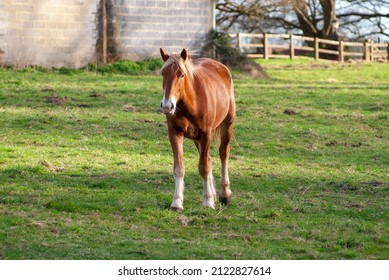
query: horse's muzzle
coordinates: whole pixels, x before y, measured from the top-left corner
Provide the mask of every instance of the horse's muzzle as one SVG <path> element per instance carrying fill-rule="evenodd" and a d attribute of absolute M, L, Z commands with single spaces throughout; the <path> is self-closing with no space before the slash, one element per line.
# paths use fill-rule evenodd
<path fill-rule="evenodd" d="M 169 115 L 173 115 L 175 110 L 175 106 L 174 102 L 173 102 L 169 100 L 165 100 L 165 98 L 161 103 L 161 109 L 164 114 Z"/>

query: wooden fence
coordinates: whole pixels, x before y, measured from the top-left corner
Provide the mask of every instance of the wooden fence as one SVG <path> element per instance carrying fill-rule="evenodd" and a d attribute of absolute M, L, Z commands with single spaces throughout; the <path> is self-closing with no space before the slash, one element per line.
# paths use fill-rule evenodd
<path fill-rule="evenodd" d="M 376 43 L 370 40 L 363 42 L 354 42 L 330 40 L 296 35 L 276 34 L 252 34 L 238 33 L 229 35 L 236 40 L 236 46 L 250 57 L 257 58 L 283 58 L 287 57 L 292 59 L 296 57 L 307 56 L 317 59 L 322 59 L 337 60 L 341 62 L 351 59 L 364 60 L 369 61 L 388 60 L 389 54 L 389 43 Z"/>

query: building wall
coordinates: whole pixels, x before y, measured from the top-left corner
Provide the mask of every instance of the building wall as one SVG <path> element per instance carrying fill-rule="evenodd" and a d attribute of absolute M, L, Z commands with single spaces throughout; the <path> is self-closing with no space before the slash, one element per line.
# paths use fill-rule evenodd
<path fill-rule="evenodd" d="M 0 65 L 3 57 L 5 63 L 21 67 L 29 65 L 38 65 L 46 67 L 79 67 L 96 60 L 99 56 L 98 39 L 101 35 L 101 0 L 0 0 Z M 158 55 L 160 46 L 169 51 L 178 51 L 184 47 L 194 50 L 199 50 L 204 39 L 212 24 L 212 0 L 107 0 L 109 9 L 108 14 L 109 50 L 114 51 L 116 57 L 135 59 L 142 59 Z"/>
<path fill-rule="evenodd" d="M 5 62 L 5 52 L 4 54 L 5 46 L 5 35 L 6 31 L 5 26 L 5 13 L 0 13 L 0 68 Z M 4 5 L 3 1 L 0 0 L 0 11 L 4 11 Z"/>
<path fill-rule="evenodd" d="M 120 51 L 134 59 L 142 59 L 151 55 L 155 55 L 159 53 L 159 47 L 162 47 L 168 51 L 178 51 L 185 47 L 193 51 L 199 51 L 206 35 L 212 27 L 212 1 L 208 0 L 151 0 L 147 1 L 123 0 L 116 0 L 116 13 L 120 35 Z"/>
<path fill-rule="evenodd" d="M 95 51 L 96 32 L 95 21 L 97 6 L 95 0 L 0 0 L 0 8 L 2 16 L 0 27 L 0 47 L 4 53 L 6 63 L 21 67 L 29 65 L 39 65 L 47 67 L 54 67 L 67 66 L 80 67 L 93 59 Z"/>

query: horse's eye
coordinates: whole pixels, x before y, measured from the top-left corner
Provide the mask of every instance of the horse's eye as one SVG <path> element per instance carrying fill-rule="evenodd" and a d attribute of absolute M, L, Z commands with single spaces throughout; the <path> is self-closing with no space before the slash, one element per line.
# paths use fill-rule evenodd
<path fill-rule="evenodd" d="M 181 78 L 184 78 L 185 75 L 183 75 L 185 74 L 181 75 Z"/>

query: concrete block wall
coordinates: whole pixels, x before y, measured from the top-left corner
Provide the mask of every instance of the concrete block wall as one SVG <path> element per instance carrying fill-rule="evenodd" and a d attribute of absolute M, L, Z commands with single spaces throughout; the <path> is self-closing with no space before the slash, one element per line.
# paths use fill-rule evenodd
<path fill-rule="evenodd" d="M 114 12 L 119 30 L 119 51 L 126 56 L 132 59 L 142 59 L 159 54 L 159 47 L 162 47 L 168 51 L 180 51 L 184 46 L 195 52 L 200 50 L 207 34 L 212 26 L 212 0 L 114 0 Z"/>
<path fill-rule="evenodd" d="M 6 39 L 5 34 L 6 36 L 6 29 L 5 14 L 4 12 L 0 12 L 0 67 L 4 65 L 5 63 L 5 55 Z M 0 11 L 4 11 L 5 9 L 5 5 L 4 0 L 0 0 Z"/>
<path fill-rule="evenodd" d="M 37 65 L 47 67 L 80 67 L 95 61 L 99 55 L 99 42 L 101 27 L 101 0 L 0 0 L 0 66 L 3 62 L 20 67 L 31 65 Z M 109 14 L 110 41 L 111 48 L 117 52 L 116 57 L 135 59 L 142 59 L 159 55 L 159 46 L 169 51 L 179 51 L 184 47 L 194 50 L 199 50 L 212 24 L 212 0 L 107 0 L 108 5 L 112 10 Z"/>
<path fill-rule="evenodd" d="M 2 16 L 0 27 L 0 34 L 3 33 L 0 39 L 0 47 L 5 53 L 5 57 L 6 63 L 21 67 L 32 65 L 38 65 L 48 67 L 55 67 L 66 66 L 79 67 L 94 59 L 96 35 L 95 20 L 97 5 L 96 0 L 1 0 L 0 8 Z"/>

